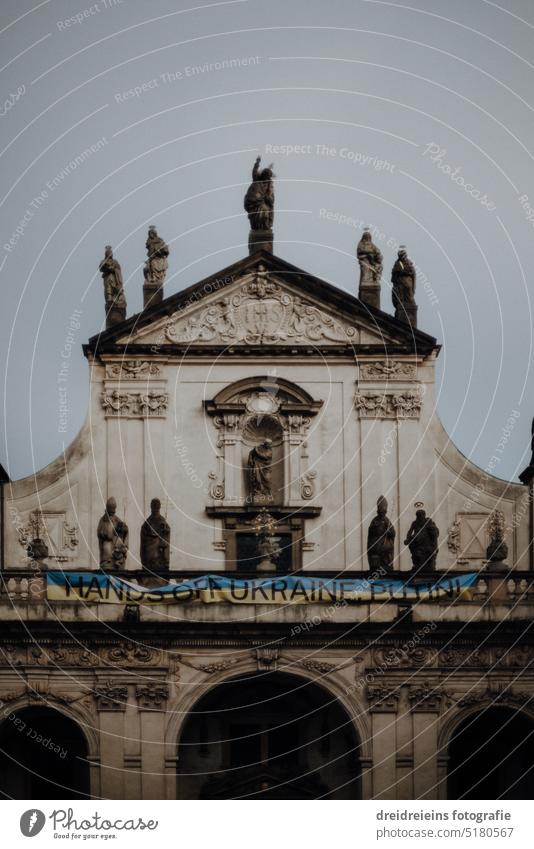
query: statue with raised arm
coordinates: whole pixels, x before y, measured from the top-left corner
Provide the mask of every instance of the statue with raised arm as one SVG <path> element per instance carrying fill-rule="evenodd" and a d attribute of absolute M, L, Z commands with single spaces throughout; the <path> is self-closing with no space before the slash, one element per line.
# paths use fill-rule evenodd
<path fill-rule="evenodd" d="M 253 501 L 273 501 L 272 486 L 272 468 L 273 452 L 271 439 L 266 439 L 251 450 L 249 454 L 248 461 L 249 495 Z"/>
<path fill-rule="evenodd" d="M 388 503 L 384 496 L 380 496 L 377 501 L 377 514 L 371 522 L 368 530 L 367 547 L 367 551 L 369 567 L 371 571 L 380 573 L 385 570 L 391 570 L 393 563 L 394 550 L 395 530 L 387 515 Z"/>
<path fill-rule="evenodd" d="M 252 182 L 247 191 L 244 200 L 244 206 L 249 218 L 251 231 L 270 231 L 273 227 L 274 212 L 273 163 L 268 167 L 260 169 L 261 156 L 257 156 L 252 172 Z"/>
<path fill-rule="evenodd" d="M 128 550 L 128 541 L 129 533 L 127 524 L 116 516 L 117 505 L 115 498 L 109 497 L 106 503 L 106 511 L 99 521 L 97 528 L 97 533 L 99 544 L 100 568 L 117 569 L 124 569 Z"/>
<path fill-rule="evenodd" d="M 417 327 L 417 306 L 415 300 L 416 276 L 415 266 L 408 256 L 405 246 L 401 245 L 399 250 L 397 259 L 393 267 L 391 279 L 393 285 L 392 290 L 392 299 L 395 310 L 395 317 L 400 320 L 408 323 L 413 327 Z"/>
<path fill-rule="evenodd" d="M 528 466 L 520 473 L 519 478 L 522 483 L 526 485 L 532 484 L 534 477 L 534 419 L 533 417 L 531 428 L 531 450 L 532 454 L 530 462 Z"/>
<path fill-rule="evenodd" d="M 108 328 L 126 319 L 126 309 L 127 305 L 124 293 L 122 273 L 120 264 L 113 256 L 112 246 L 105 246 L 105 254 L 104 258 L 99 265 L 99 270 L 102 275 L 104 287 L 106 318 L 106 327 Z"/>

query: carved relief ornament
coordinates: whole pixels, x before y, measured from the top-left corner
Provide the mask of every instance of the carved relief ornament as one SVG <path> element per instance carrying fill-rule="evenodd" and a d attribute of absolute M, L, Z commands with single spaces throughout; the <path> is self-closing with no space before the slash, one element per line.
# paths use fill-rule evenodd
<path fill-rule="evenodd" d="M 140 360 L 130 360 L 110 363 L 106 363 L 105 368 L 106 378 L 110 379 L 129 380 L 140 380 L 160 376 L 161 372 L 161 367 L 157 364 L 152 362 Z"/>
<path fill-rule="evenodd" d="M 383 360 L 364 362 L 360 364 L 360 379 L 364 381 L 392 381 L 413 380 L 416 376 L 416 365 L 412 363 L 407 363 L 399 361 Z"/>
<path fill-rule="evenodd" d="M 135 418 L 165 417 L 168 404 L 168 394 L 160 390 L 155 390 L 144 392 L 125 392 L 117 389 L 105 390 L 101 397 L 101 402 L 106 418 L 114 417 Z"/>
<path fill-rule="evenodd" d="M 394 393 L 375 391 L 357 392 L 354 400 L 355 406 L 360 418 L 395 418 L 399 419 L 412 418 L 419 418 L 422 405 L 422 393 L 418 391 L 407 391 Z"/>
<path fill-rule="evenodd" d="M 335 318 L 308 301 L 283 289 L 275 280 L 270 280 L 264 268 L 260 266 L 254 279 L 241 285 L 237 292 L 213 302 L 186 318 L 176 314 L 170 318 L 165 328 L 165 336 L 171 343 L 184 343 L 241 344 L 256 345 L 328 343 L 353 343 L 357 337 L 357 329 Z"/>

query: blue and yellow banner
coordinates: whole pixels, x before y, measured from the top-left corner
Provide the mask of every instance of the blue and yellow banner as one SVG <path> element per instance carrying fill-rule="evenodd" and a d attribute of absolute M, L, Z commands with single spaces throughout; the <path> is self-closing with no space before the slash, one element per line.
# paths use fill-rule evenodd
<path fill-rule="evenodd" d="M 162 586 L 145 587 L 136 582 L 98 572 L 72 572 L 52 571 L 47 573 L 47 599 L 53 601 L 80 601 L 96 603 L 131 604 L 151 604 L 192 602 L 211 603 L 229 602 L 235 604 L 290 604 L 351 603 L 394 600 L 423 601 L 447 597 L 454 598 L 469 592 L 479 577 L 473 572 L 450 578 L 442 577 L 433 582 L 404 581 L 396 579 L 360 579 L 340 578 L 334 579 L 297 576 L 277 576 L 253 579 L 236 579 L 217 574 L 168 583 Z"/>

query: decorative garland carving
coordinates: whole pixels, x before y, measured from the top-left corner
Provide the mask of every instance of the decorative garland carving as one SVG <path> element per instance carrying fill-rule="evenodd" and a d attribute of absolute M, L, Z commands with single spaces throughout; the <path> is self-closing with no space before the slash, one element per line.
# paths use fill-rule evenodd
<path fill-rule="evenodd" d="M 155 376 L 160 376 L 161 372 L 161 367 L 157 364 L 152 362 L 140 360 L 125 361 L 110 363 L 106 363 L 105 368 L 106 378 L 128 380 L 140 380 L 149 378 Z"/>
<path fill-rule="evenodd" d="M 101 402 L 106 418 L 114 417 L 135 418 L 165 417 L 168 403 L 168 394 L 160 390 L 152 390 L 144 393 L 138 392 L 124 392 L 117 389 L 104 391 L 101 397 Z"/>
<path fill-rule="evenodd" d="M 411 380 L 416 378 L 416 368 L 415 364 L 396 361 L 385 361 L 363 362 L 360 366 L 360 380 L 376 381 L 397 380 Z"/>
<path fill-rule="evenodd" d="M 386 393 L 376 391 L 372 392 L 358 392 L 354 400 L 355 406 L 361 418 L 419 418 L 422 405 L 422 394 L 418 391 L 408 391 L 400 393 Z"/>

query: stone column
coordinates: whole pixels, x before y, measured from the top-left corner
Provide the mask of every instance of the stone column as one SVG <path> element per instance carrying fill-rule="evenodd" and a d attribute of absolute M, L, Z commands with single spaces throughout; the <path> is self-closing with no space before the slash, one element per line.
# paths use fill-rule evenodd
<path fill-rule="evenodd" d="M 442 692 L 426 681 L 424 685 L 411 686 L 408 693 L 413 719 L 414 784 L 414 799 L 438 799 L 438 718 L 441 706 Z"/>
<path fill-rule="evenodd" d="M 142 799 L 165 799 L 165 729 L 166 707 L 168 695 L 168 685 L 152 681 L 147 684 L 138 685 L 136 689 L 140 718 L 140 730 L 142 771 L 141 775 Z"/>
<path fill-rule="evenodd" d="M 99 715 L 100 745 L 100 794 L 105 799 L 125 799 L 124 776 L 124 716 L 128 694 L 128 686 L 108 681 L 104 681 L 95 685 L 94 694 Z"/>
<path fill-rule="evenodd" d="M 400 691 L 395 685 L 384 684 L 369 686 L 367 692 L 372 723 L 373 761 L 372 799 L 396 799 L 396 753 L 397 749 L 396 734 L 396 720 Z"/>

